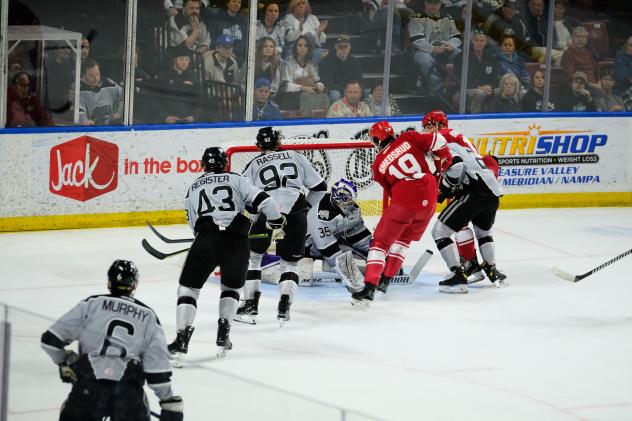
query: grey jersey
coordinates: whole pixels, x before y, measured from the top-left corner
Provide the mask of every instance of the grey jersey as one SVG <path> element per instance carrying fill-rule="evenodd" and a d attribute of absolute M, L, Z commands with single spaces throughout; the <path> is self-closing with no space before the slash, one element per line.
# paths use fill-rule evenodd
<path fill-rule="evenodd" d="M 456 143 L 447 143 L 453 157 L 459 156 L 463 161 L 452 165 L 447 171 L 447 175 L 453 179 L 459 179 L 457 188 L 464 190 L 488 190 L 497 197 L 502 196 L 502 190 L 500 185 L 493 172 L 486 167 L 481 158 L 476 152 L 471 149 L 462 146 Z"/>
<path fill-rule="evenodd" d="M 337 206 L 331 203 L 331 196 L 328 192 L 322 199 L 319 206 L 312 207 L 308 213 L 308 227 L 309 235 L 306 246 L 314 245 L 318 250 L 324 250 L 336 243 L 339 238 L 351 238 L 367 229 L 361 214 L 360 208 L 356 204 L 341 209 Z"/>
<path fill-rule="evenodd" d="M 308 159 L 302 154 L 289 150 L 282 151 L 267 152 L 253 159 L 247 166 L 243 174 L 257 186 L 267 192 L 278 203 L 280 212 L 288 214 L 302 193 L 304 188 L 311 189 L 325 182 Z"/>
<path fill-rule="evenodd" d="M 195 231 L 199 219 L 205 217 L 211 218 L 214 224 L 221 228 L 229 227 L 235 218 L 242 213 L 247 205 L 264 212 L 268 219 L 277 219 L 281 217 L 275 201 L 244 177 L 235 173 L 216 173 L 208 172 L 199 177 L 188 189 L 185 201 L 185 208 L 189 225 Z"/>
<path fill-rule="evenodd" d="M 104 295 L 96 295 L 83 300 L 65 314 L 51 326 L 42 338 L 42 346 L 57 365 L 64 361 L 64 347 L 76 339 L 79 343 L 79 356 L 87 356 L 96 378 L 108 380 L 119 381 L 124 375 L 129 363 L 134 361 L 141 362 L 149 385 L 155 392 L 159 399 L 165 399 L 172 396 L 170 380 L 171 372 L 165 335 L 157 317 L 153 310 L 134 298 L 122 296 Z"/>

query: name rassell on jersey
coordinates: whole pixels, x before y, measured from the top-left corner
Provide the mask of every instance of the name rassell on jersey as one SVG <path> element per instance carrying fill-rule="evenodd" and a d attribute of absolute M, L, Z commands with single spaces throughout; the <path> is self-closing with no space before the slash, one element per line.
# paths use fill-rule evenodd
<path fill-rule="evenodd" d="M 141 308 L 130 303 L 123 302 L 119 299 L 115 300 L 105 299 L 102 304 L 102 310 L 107 311 L 124 314 L 138 319 L 143 322 L 149 314 L 149 311 L 142 310 Z"/>
<path fill-rule="evenodd" d="M 256 158 L 256 163 L 260 165 L 274 160 L 286 159 L 290 159 L 290 154 L 286 152 L 277 152 L 275 153 L 269 153 L 265 155 Z"/>
<path fill-rule="evenodd" d="M 190 190 L 194 191 L 204 185 L 216 183 L 224 183 L 229 181 L 229 176 L 226 174 L 220 174 L 216 175 L 207 173 L 202 177 L 198 180 L 193 183 Z"/>

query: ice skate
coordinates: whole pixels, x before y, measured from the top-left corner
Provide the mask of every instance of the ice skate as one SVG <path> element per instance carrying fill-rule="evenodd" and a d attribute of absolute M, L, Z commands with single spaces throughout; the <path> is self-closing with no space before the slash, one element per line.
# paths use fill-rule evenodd
<path fill-rule="evenodd" d="M 468 283 L 472 284 L 473 283 L 479 282 L 485 279 L 485 275 L 482 268 L 479 264 L 477 259 L 476 258 L 469 260 L 463 260 L 463 268 L 465 275 L 468 279 Z"/>
<path fill-rule="evenodd" d="M 507 276 L 503 273 L 497 269 L 495 264 L 488 264 L 487 262 L 483 262 L 481 266 L 488 278 L 492 283 L 496 287 L 500 288 L 501 287 L 505 287 L 509 285 L 508 281 L 506 280 Z"/>
<path fill-rule="evenodd" d="M 368 308 L 373 300 L 374 298 L 375 291 L 377 287 L 374 284 L 366 283 L 364 288 L 360 291 L 352 294 L 352 305 L 361 308 Z"/>
<path fill-rule="evenodd" d="M 444 280 L 439 283 L 439 291 L 446 293 L 468 293 L 467 281 L 468 282 L 466 275 L 461 267 L 451 267 L 451 274 L 447 276 Z"/>
<path fill-rule="evenodd" d="M 291 304 L 290 302 L 290 298 L 288 294 L 282 294 L 278 306 L 278 313 L 277 318 L 279 322 L 281 328 L 286 322 L 290 320 L 290 308 Z"/>
<path fill-rule="evenodd" d="M 176 338 L 173 342 L 168 345 L 168 351 L 174 367 L 178 368 L 182 367 L 182 360 L 184 356 L 188 351 L 188 345 L 195 327 L 187 326 L 186 328 L 177 332 Z"/>
<path fill-rule="evenodd" d="M 385 294 L 386 293 L 392 279 L 392 278 L 381 275 L 380 281 L 377 287 L 377 290 Z"/>
<path fill-rule="evenodd" d="M 224 318 L 220 318 L 218 321 L 218 326 L 216 344 L 218 346 L 217 355 L 218 357 L 222 357 L 226 356 L 227 352 L 232 349 L 232 344 L 229 338 L 230 329 L 230 325 L 228 320 Z"/>
<path fill-rule="evenodd" d="M 256 324 L 256 317 L 258 314 L 258 306 L 259 300 L 261 293 L 260 291 L 256 291 L 253 298 L 242 301 L 237 311 L 237 313 L 234 319 L 235 321 L 250 324 Z"/>

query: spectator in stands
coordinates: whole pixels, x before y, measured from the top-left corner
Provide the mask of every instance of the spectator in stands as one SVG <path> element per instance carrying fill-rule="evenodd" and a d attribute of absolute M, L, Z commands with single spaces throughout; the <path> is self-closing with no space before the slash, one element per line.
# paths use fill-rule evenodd
<path fill-rule="evenodd" d="M 84 125 L 97 125 L 120 124 L 122 121 L 123 99 L 123 88 L 110 79 L 101 77 L 99 63 L 92 59 L 87 59 L 82 65 L 82 75 L 80 95 L 79 114 L 79 122 Z"/>
<path fill-rule="evenodd" d="M 588 31 L 582 26 L 578 26 L 573 29 L 572 34 L 571 42 L 563 54 L 560 62 L 565 79 L 569 80 L 574 73 L 581 72 L 587 76 L 589 85 L 594 88 L 598 88 L 597 82 L 598 68 L 598 64 L 591 50 L 586 47 L 588 40 Z"/>
<path fill-rule="evenodd" d="M 53 50 L 48 52 L 45 62 L 46 68 L 46 84 L 47 94 L 46 96 L 47 106 L 55 115 L 55 121 L 60 122 L 65 120 L 69 120 L 72 101 L 69 93 L 71 88 L 77 89 L 71 86 L 75 80 L 75 61 L 69 46 L 64 40 L 56 43 L 49 43 Z"/>
<path fill-rule="evenodd" d="M 500 79 L 498 93 L 493 95 L 490 101 L 486 102 L 483 108 L 485 112 L 497 113 L 518 112 L 522 111 L 520 100 L 520 84 L 518 78 L 511 72 L 510 72 L 503 75 Z"/>
<path fill-rule="evenodd" d="M 285 60 L 281 66 L 281 86 L 276 98 L 281 108 L 287 110 L 300 109 L 304 115 L 310 115 L 312 110 L 317 109 L 328 109 L 330 104 L 328 96 L 325 92 L 326 86 L 321 82 L 317 67 L 312 58 L 312 45 L 309 37 L 302 35 L 296 40 L 293 48 L 292 55 Z"/>
<path fill-rule="evenodd" d="M 570 84 L 561 90 L 559 101 L 559 111 L 570 111 L 583 112 L 596 111 L 596 106 L 591 94 L 587 89 L 588 81 L 587 75 L 582 72 L 575 72 L 571 78 Z"/>
<path fill-rule="evenodd" d="M 233 56 L 233 47 L 234 41 L 231 36 L 221 35 L 215 41 L 216 49 L 212 54 L 212 63 L 210 67 L 206 69 L 206 79 L 231 84 L 238 84 L 240 80 L 239 69 L 238 63 Z"/>
<path fill-rule="evenodd" d="M 307 36 L 314 46 L 313 59 L 316 64 L 320 63 L 326 54 L 323 48 L 327 38 L 325 31 L 328 24 L 328 20 L 321 21 L 313 14 L 310 6 L 308 0 L 290 0 L 288 7 L 288 12 L 282 20 L 283 30 L 285 33 L 284 56 L 289 56 L 294 49 L 294 45 L 300 36 Z"/>
<path fill-rule="evenodd" d="M 213 61 L 210 49 L 211 39 L 210 34 L 205 23 L 200 19 L 201 7 L 201 0 L 184 0 L 184 5 L 182 13 L 171 17 L 169 25 L 170 39 L 170 46 L 174 47 L 183 45 L 192 51 L 202 56 L 204 63 L 205 71 L 210 71 Z"/>
<path fill-rule="evenodd" d="M 22 71 L 27 73 L 30 75 L 35 75 L 35 68 L 32 61 L 33 53 L 37 47 L 36 43 L 33 41 L 22 41 L 16 45 L 10 46 L 14 48 L 8 53 L 7 61 L 8 75 L 9 80 L 18 72 Z"/>
<path fill-rule="evenodd" d="M 207 27 L 211 29 L 214 39 L 222 35 L 233 38 L 233 51 L 234 57 L 239 64 L 243 63 L 245 58 L 248 35 L 248 20 L 246 16 L 240 13 L 242 2 L 241 0 L 225 0 L 225 7 L 220 9 L 218 13 L 209 20 Z"/>
<path fill-rule="evenodd" d="M 595 103 L 597 110 L 602 112 L 615 111 L 625 111 L 625 105 L 623 99 L 618 95 L 613 92 L 615 84 L 614 73 L 614 69 L 605 69 L 600 75 L 600 90 L 596 94 Z"/>
<path fill-rule="evenodd" d="M 191 51 L 183 46 L 173 48 L 170 52 L 172 59 L 172 65 L 160 73 L 156 83 L 158 94 L 158 99 L 155 103 L 154 112 L 156 120 L 160 123 L 174 124 L 178 123 L 182 124 L 196 122 L 198 118 L 201 101 L 199 92 L 200 88 L 196 84 L 194 75 L 191 69 Z"/>
<path fill-rule="evenodd" d="M 543 107 L 543 97 L 545 82 L 545 75 L 543 70 L 538 69 L 531 74 L 530 88 L 522 98 L 521 103 L 523 112 L 543 112 L 547 111 Z M 556 106 L 550 94 L 548 105 L 548 111 L 556 111 Z"/>
<path fill-rule="evenodd" d="M 350 55 L 351 47 L 351 39 L 346 35 L 341 35 L 336 39 L 335 46 L 335 54 L 330 54 L 322 60 L 319 66 L 319 72 L 322 80 L 328 88 L 329 99 L 332 104 L 342 98 L 345 85 L 351 80 L 362 81 L 362 73 L 359 61 L 354 57 Z"/>
<path fill-rule="evenodd" d="M 255 52 L 255 66 L 254 79 L 266 78 L 269 82 L 269 88 L 271 96 L 275 96 L 279 89 L 280 81 L 280 66 L 282 62 L 279 52 L 276 48 L 274 40 L 270 37 L 266 36 L 258 40 Z M 246 62 L 241 71 L 242 87 L 245 87 L 247 74 Z"/>
<path fill-rule="evenodd" d="M 554 55 L 553 58 L 559 56 L 561 59 L 561 55 L 569 45 L 571 41 L 571 35 L 574 28 L 581 26 L 581 22 L 577 19 L 570 16 L 566 16 L 566 0 L 555 0 L 554 13 L 553 45 L 553 49 L 559 51 L 559 54 Z M 559 66 L 559 62 L 553 62 L 553 66 Z"/>
<path fill-rule="evenodd" d="M 468 61 L 467 98 L 469 112 L 474 113 L 482 113 L 483 105 L 493 94 L 494 88 L 497 84 L 500 76 L 500 69 L 497 57 L 491 52 L 491 48 L 487 46 L 488 40 L 487 35 L 478 29 L 472 34 L 471 41 L 471 47 Z M 457 73 L 460 73 L 460 66 L 457 66 Z"/>
<path fill-rule="evenodd" d="M 533 59 L 543 63 L 546 55 L 545 47 L 546 43 L 547 23 L 547 18 L 545 14 L 545 9 L 544 0 L 527 0 L 526 5 L 526 9 L 524 15 L 525 20 L 529 34 L 531 51 L 531 55 Z"/>
<path fill-rule="evenodd" d="M 441 65 L 451 64 L 461 51 L 461 34 L 457 29 L 454 21 L 451 17 L 441 14 L 441 0 L 424 0 L 424 12 L 411 18 L 408 25 L 410 40 L 414 48 L 414 58 L 419 68 L 422 77 L 429 91 L 437 95 L 442 85 L 442 79 L 439 69 Z"/>
<path fill-rule="evenodd" d="M 163 0 L 163 6 L 168 17 L 172 17 L 177 15 L 177 14 L 182 12 L 183 6 L 183 0 Z M 201 3 L 204 7 L 209 7 L 208 0 L 202 0 Z"/>
<path fill-rule="evenodd" d="M 373 86 L 369 95 L 363 101 L 369 108 L 372 114 L 372 115 L 397 116 L 401 114 L 399 107 L 397 103 L 391 94 L 388 95 L 385 114 L 382 114 L 382 103 L 384 100 L 384 89 L 381 81 L 377 81 Z"/>
<path fill-rule="evenodd" d="M 528 86 L 530 82 L 530 78 L 529 73 L 523 60 L 518 55 L 516 52 L 516 41 L 513 35 L 505 35 L 501 40 L 501 52 L 499 56 L 500 71 L 501 75 L 511 72 L 518 77 L 523 86 Z"/>
<path fill-rule="evenodd" d="M 25 72 L 19 71 L 12 76 L 11 83 L 7 89 L 7 116 L 6 127 L 24 127 L 53 126 L 54 124 L 50 114 L 42 105 L 36 95 L 30 91 L 30 76 Z"/>
<path fill-rule="evenodd" d="M 632 87 L 632 37 L 629 37 L 616 56 L 614 65 L 616 82 L 615 88 L 617 92 L 622 92 L 626 91 Z"/>
<path fill-rule="evenodd" d="M 516 0 L 504 0 L 499 8 L 489 15 L 483 26 L 484 33 L 487 33 L 492 40 L 500 44 L 503 36 L 508 35 L 513 35 L 516 42 L 516 51 L 520 54 L 531 59 L 530 45 L 531 41 L 531 36 L 528 30 L 527 25 L 519 11 Z"/>
<path fill-rule="evenodd" d="M 81 61 L 82 63 L 89 57 L 91 44 L 89 39 L 87 37 L 83 37 L 81 41 Z"/>
<path fill-rule="evenodd" d="M 260 78 L 255 81 L 254 88 L 253 114 L 253 120 L 257 121 L 262 120 L 278 120 L 283 119 L 279 108 L 270 98 L 271 91 L 270 90 L 271 86 L 270 81 L 264 78 Z"/>
<path fill-rule="evenodd" d="M 257 21 L 256 32 L 256 39 L 258 41 L 265 37 L 271 38 L 275 43 L 278 55 L 280 58 L 282 56 L 285 39 L 285 33 L 279 19 L 280 15 L 280 10 L 279 5 L 276 1 L 266 2 L 262 9 L 263 14 L 263 18 Z"/>
<path fill-rule="evenodd" d="M 378 53 L 383 53 L 385 42 L 385 30 L 387 26 L 389 0 L 362 0 L 367 18 L 372 24 L 372 31 L 376 34 L 375 49 Z M 416 11 L 408 7 L 409 0 L 395 0 L 394 15 L 393 13 L 392 53 L 395 54 L 399 53 L 401 46 L 401 37 L 402 27 L 406 27 L 411 17 Z"/>
<path fill-rule="evenodd" d="M 329 108 L 327 112 L 327 118 L 358 117 L 368 117 L 373 115 L 369 107 L 366 103 L 360 101 L 362 94 L 362 88 L 360 84 L 357 80 L 352 80 L 345 83 L 344 93 L 344 97 L 333 103 Z"/>

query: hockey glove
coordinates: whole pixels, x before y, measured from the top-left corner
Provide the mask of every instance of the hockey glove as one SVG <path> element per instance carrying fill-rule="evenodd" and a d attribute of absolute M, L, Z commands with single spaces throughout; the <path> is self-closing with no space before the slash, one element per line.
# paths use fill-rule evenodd
<path fill-rule="evenodd" d="M 161 410 L 160 419 L 162 421 L 183 421 L 183 399 L 179 396 L 171 396 L 173 397 L 160 401 Z"/>
<path fill-rule="evenodd" d="M 59 374 L 62 382 L 67 383 L 74 383 L 77 379 L 77 375 L 71 366 L 72 365 L 77 362 L 79 358 L 78 354 L 70 350 L 65 350 L 65 357 L 63 362 L 59 364 Z"/>

